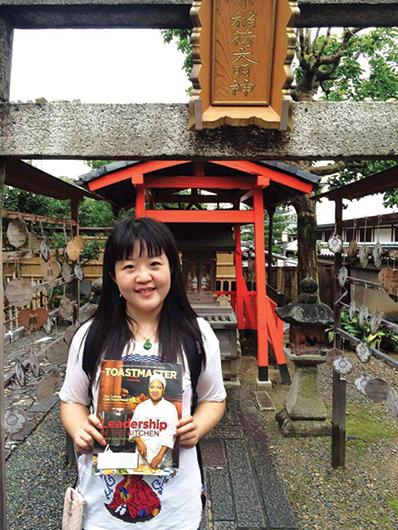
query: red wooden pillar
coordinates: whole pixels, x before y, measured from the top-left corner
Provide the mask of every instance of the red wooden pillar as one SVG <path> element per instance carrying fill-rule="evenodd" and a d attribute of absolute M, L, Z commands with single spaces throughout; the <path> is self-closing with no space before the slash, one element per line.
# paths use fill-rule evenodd
<path fill-rule="evenodd" d="M 257 338 L 258 378 L 260 382 L 268 381 L 268 338 L 267 316 L 266 289 L 266 274 L 265 253 L 264 230 L 264 217 L 263 188 L 258 186 L 253 191 L 253 201 L 255 221 L 254 224 L 255 246 L 255 263 L 257 310 Z"/>
<path fill-rule="evenodd" d="M 136 219 L 137 218 L 145 216 L 145 190 L 144 179 L 143 175 L 138 175 L 132 178 L 132 184 L 136 187 L 135 215 Z"/>
<path fill-rule="evenodd" d="M 244 319 L 243 294 L 242 290 L 243 274 L 242 258 L 241 241 L 241 234 L 240 225 L 234 225 L 235 246 L 235 260 L 236 288 L 236 310 L 238 325 L 238 329 L 243 330 L 245 327 Z"/>

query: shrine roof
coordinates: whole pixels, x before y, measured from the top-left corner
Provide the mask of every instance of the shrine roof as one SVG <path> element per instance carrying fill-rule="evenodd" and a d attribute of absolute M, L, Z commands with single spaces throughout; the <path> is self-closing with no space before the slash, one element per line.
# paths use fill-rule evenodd
<path fill-rule="evenodd" d="M 264 189 L 265 208 L 272 208 L 281 203 L 291 201 L 296 197 L 317 187 L 321 178 L 297 167 L 277 161 L 258 161 L 254 162 L 248 161 L 235 162 L 221 161 L 203 161 L 197 163 L 202 165 L 203 175 L 207 176 L 240 177 L 251 178 L 255 175 L 265 173 L 262 168 L 268 169 L 270 176 L 270 185 Z M 161 168 L 161 160 L 155 169 L 145 161 L 119 161 L 108 164 L 80 176 L 78 183 L 87 188 L 95 191 L 106 199 L 126 208 L 132 207 L 135 194 L 135 189 L 129 176 L 129 170 L 142 165 L 148 164 L 148 171 L 142 171 L 146 175 L 155 175 L 159 177 L 187 176 L 187 188 L 189 188 L 188 176 L 194 176 L 196 162 L 189 160 L 183 161 L 164 161 L 165 166 Z M 231 194 L 231 201 L 234 197 L 234 190 L 224 190 L 224 197 L 227 192 Z M 245 203 L 251 205 L 250 197 Z M 231 202 L 227 200 L 213 202 Z M 123 178 L 118 178 L 123 174 Z"/>
<path fill-rule="evenodd" d="M 20 160 L 7 159 L 6 170 L 5 184 L 16 188 L 62 200 L 72 199 L 81 200 L 85 197 L 89 197 L 98 200 L 104 199 L 96 194 L 76 185 L 68 183 L 41 170 L 31 165 Z"/>
<path fill-rule="evenodd" d="M 397 165 L 351 183 L 337 188 L 316 196 L 314 199 L 325 198 L 330 200 L 349 199 L 356 199 L 377 193 L 382 193 L 386 191 L 394 189 L 398 187 L 398 165 Z"/>

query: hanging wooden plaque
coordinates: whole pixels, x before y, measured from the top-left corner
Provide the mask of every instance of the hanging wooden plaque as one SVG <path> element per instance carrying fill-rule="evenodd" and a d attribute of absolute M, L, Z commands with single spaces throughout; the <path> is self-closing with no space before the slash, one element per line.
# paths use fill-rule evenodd
<path fill-rule="evenodd" d="M 364 390 L 367 397 L 373 401 L 379 403 L 387 400 L 388 392 L 389 394 L 390 388 L 388 382 L 383 379 L 379 378 L 371 378 L 366 384 Z"/>
<path fill-rule="evenodd" d="M 8 435 L 16 434 L 22 431 L 27 421 L 26 414 L 22 409 L 16 408 L 10 408 L 5 411 L 4 422 L 5 430 Z"/>
<path fill-rule="evenodd" d="M 77 278 L 79 281 L 83 281 L 84 277 L 84 275 L 83 270 L 79 264 L 76 264 L 74 268 L 74 273 Z"/>
<path fill-rule="evenodd" d="M 335 359 L 332 364 L 334 370 L 338 373 L 343 376 L 348 374 L 352 371 L 353 367 L 351 360 L 347 357 L 343 356 L 340 356 Z"/>
<path fill-rule="evenodd" d="M 350 241 L 347 254 L 350 261 L 356 260 L 355 259 L 357 254 L 358 244 L 357 246 L 357 241 L 354 239 Z"/>
<path fill-rule="evenodd" d="M 23 363 L 21 359 L 17 358 L 15 361 L 15 378 L 18 384 L 22 387 L 26 386 L 26 381 L 25 368 Z"/>
<path fill-rule="evenodd" d="M 53 395 L 56 390 L 56 383 L 53 376 L 50 374 L 43 378 L 38 385 L 36 391 L 36 396 L 39 402 L 43 402 L 48 401 Z"/>
<path fill-rule="evenodd" d="M 353 298 L 350 303 L 349 307 L 349 311 L 348 313 L 350 321 L 352 321 L 355 315 L 356 309 L 356 303 L 354 298 Z"/>
<path fill-rule="evenodd" d="M 188 129 L 215 128 L 224 124 L 235 126 L 257 125 L 269 129 L 292 130 L 290 86 L 293 79 L 291 64 L 293 59 L 296 39 L 292 27 L 295 17 L 300 13 L 296 1 L 282 0 L 194 0 L 190 12 L 194 28 L 191 40 L 194 66 L 192 72 L 192 78 L 194 89 L 190 104 L 190 113 Z"/>
<path fill-rule="evenodd" d="M 30 368 L 35 378 L 39 377 L 40 373 L 40 363 L 38 358 L 36 354 L 32 351 L 29 356 L 29 360 Z"/>
<path fill-rule="evenodd" d="M 383 313 L 382 313 L 377 310 L 376 310 L 374 314 L 372 316 L 370 320 L 370 328 L 371 334 L 376 334 L 379 329 L 380 325 L 381 325 Z"/>
<path fill-rule="evenodd" d="M 354 380 L 354 384 L 357 390 L 364 395 L 366 395 L 365 392 L 365 387 L 370 378 L 370 376 L 366 375 L 361 375 L 361 376 L 357 378 Z"/>
<path fill-rule="evenodd" d="M 50 363 L 54 365 L 58 365 L 62 364 L 66 362 L 68 357 L 68 348 L 67 344 L 63 341 L 58 341 L 50 346 L 47 351 L 47 358 Z"/>
<path fill-rule="evenodd" d="M 18 318 L 19 323 L 26 329 L 30 331 L 35 331 L 39 329 L 43 326 L 46 321 L 48 317 L 48 313 L 46 309 L 42 308 L 32 309 L 26 308 L 19 313 Z"/>
<path fill-rule="evenodd" d="M 84 241 L 82 236 L 78 235 L 73 238 L 73 239 L 79 246 L 81 251 L 84 247 Z"/>
<path fill-rule="evenodd" d="M 71 267 L 65 262 L 62 267 L 62 278 L 63 278 L 65 282 L 70 283 L 73 279 L 73 275 Z"/>
<path fill-rule="evenodd" d="M 59 310 L 60 314 L 63 319 L 67 319 L 71 317 L 73 313 L 73 307 L 69 298 L 65 296 L 63 296 L 60 301 L 60 306 Z"/>
<path fill-rule="evenodd" d="M 391 388 L 387 396 L 387 402 L 388 408 L 390 412 L 394 419 L 398 420 L 398 394 L 395 390 Z"/>
<path fill-rule="evenodd" d="M 333 366 L 333 363 L 336 358 L 344 355 L 344 352 L 341 350 L 337 348 L 333 348 L 333 349 L 327 351 L 327 353 L 325 359 L 326 364 L 331 367 Z"/>
<path fill-rule="evenodd" d="M 28 237 L 28 243 L 29 251 L 34 254 L 35 254 L 38 252 L 39 248 L 39 240 L 37 234 L 36 234 L 33 232 L 29 232 Z"/>
<path fill-rule="evenodd" d="M 68 256 L 71 261 L 76 261 L 79 257 L 81 250 L 80 242 L 78 240 L 77 242 L 75 238 L 73 239 L 67 243 L 66 250 Z"/>
<path fill-rule="evenodd" d="M 369 310 L 367 306 L 366 305 L 362 305 L 359 310 L 358 317 L 358 322 L 360 327 L 363 328 L 364 328 L 368 319 L 369 315 Z"/>
<path fill-rule="evenodd" d="M 59 263 L 55 261 L 48 261 L 50 262 L 45 262 L 41 263 L 40 268 L 40 273 L 45 281 L 50 283 L 54 281 L 59 275 L 61 271 L 61 268 Z"/>
<path fill-rule="evenodd" d="M 7 284 L 5 291 L 5 295 L 8 301 L 11 306 L 23 307 L 29 303 L 30 303 L 34 295 L 33 285 L 27 280 L 20 278 L 13 280 Z"/>
<path fill-rule="evenodd" d="M 17 248 L 21 247 L 25 242 L 28 236 L 26 224 L 23 220 L 19 219 L 15 219 L 9 223 L 7 230 L 7 237 L 11 245 Z"/>
<path fill-rule="evenodd" d="M 40 247 L 40 252 L 42 256 L 42 258 L 46 261 L 48 261 L 50 254 L 48 246 L 46 240 L 43 239 L 41 242 Z"/>
<path fill-rule="evenodd" d="M 380 268 L 382 263 L 382 256 L 383 250 L 381 245 L 378 241 L 374 246 L 372 253 L 375 267 L 378 268 Z"/>
<path fill-rule="evenodd" d="M 370 361 L 372 354 L 368 344 L 364 341 L 360 341 L 357 345 L 356 347 L 356 351 L 357 355 L 361 362 L 366 363 Z"/>
<path fill-rule="evenodd" d="M 44 324 L 43 327 L 44 330 L 47 335 L 50 335 L 52 331 L 53 327 L 52 319 L 53 318 L 49 317 L 48 318 Z"/>
<path fill-rule="evenodd" d="M 49 377 L 52 377 L 54 382 L 55 388 L 56 391 L 60 389 L 62 385 L 62 377 L 60 372 L 59 369 L 55 368 L 50 372 Z"/>
<path fill-rule="evenodd" d="M 394 270 L 389 268 L 384 268 L 378 273 L 378 278 L 380 282 L 387 292 L 388 294 L 396 296 L 398 295 L 398 269 Z"/>

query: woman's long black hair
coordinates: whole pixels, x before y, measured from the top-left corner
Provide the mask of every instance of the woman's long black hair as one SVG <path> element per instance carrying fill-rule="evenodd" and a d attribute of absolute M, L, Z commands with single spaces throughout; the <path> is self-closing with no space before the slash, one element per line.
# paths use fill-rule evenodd
<path fill-rule="evenodd" d="M 184 287 L 177 247 L 173 235 L 165 224 L 148 217 L 136 219 L 129 217 L 118 222 L 113 228 L 105 246 L 103 266 L 103 288 L 98 308 L 94 315 L 94 319 L 89 331 L 94 337 L 89 351 L 85 352 L 84 364 L 92 384 L 101 359 L 119 359 L 128 341 L 133 338 L 130 324 L 133 320 L 126 314 L 126 304 L 124 298 L 120 296 L 118 287 L 114 280 L 116 261 L 129 259 L 133 253 L 135 243 L 140 242 L 140 256 L 145 249 L 150 257 L 158 256 L 164 252 L 168 258 L 171 274 L 171 286 L 159 315 L 158 327 L 159 351 L 162 361 L 172 363 L 181 362 L 183 337 L 188 332 L 199 345 L 204 353 L 202 338 L 196 320 L 197 316 L 188 301 Z"/>

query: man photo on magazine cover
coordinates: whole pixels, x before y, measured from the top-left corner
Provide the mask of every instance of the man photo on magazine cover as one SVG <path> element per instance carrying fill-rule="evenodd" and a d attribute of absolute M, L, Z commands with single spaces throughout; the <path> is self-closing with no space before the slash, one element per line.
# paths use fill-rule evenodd
<path fill-rule="evenodd" d="M 139 462 L 139 466 L 143 466 L 148 465 L 153 470 L 161 468 L 170 468 L 173 466 L 172 455 L 175 439 L 175 434 L 178 422 L 178 413 L 176 408 L 173 403 L 163 398 L 166 387 L 166 379 L 161 375 L 157 374 L 151 376 L 149 382 L 149 399 L 138 405 L 135 410 L 130 426 L 130 438 L 136 442 Z"/>

